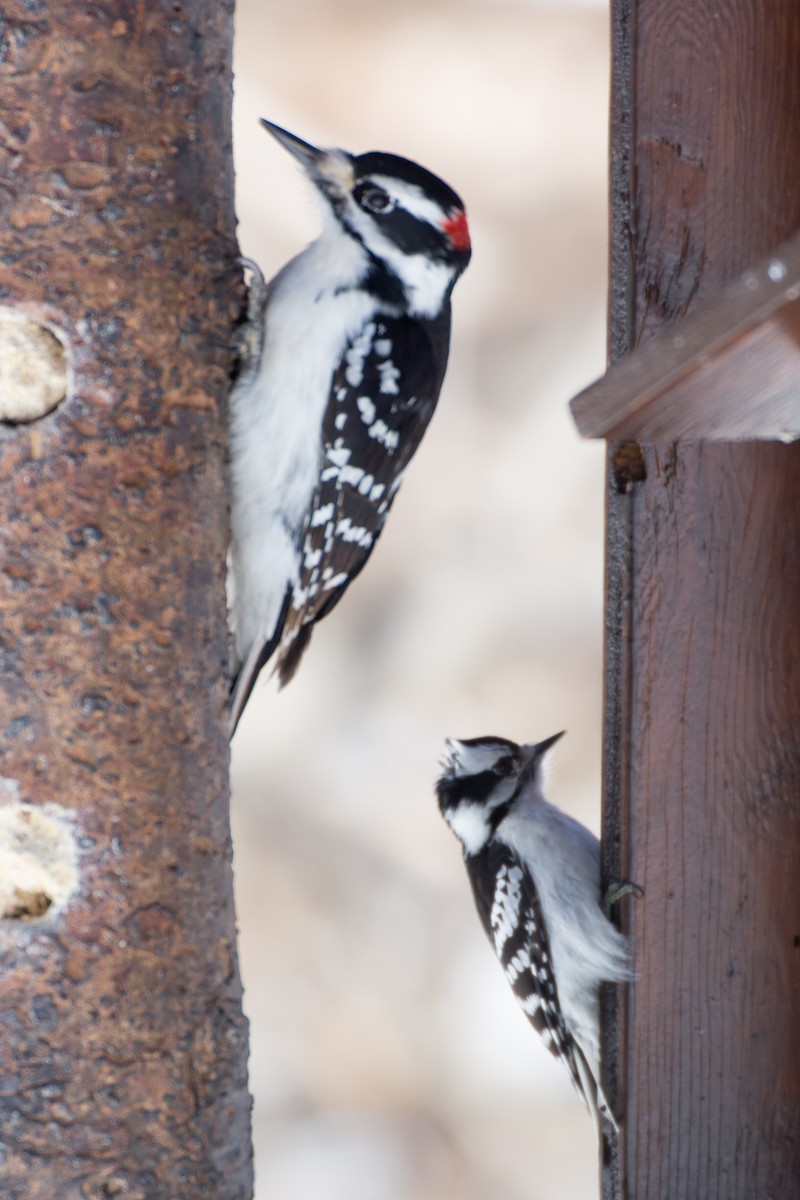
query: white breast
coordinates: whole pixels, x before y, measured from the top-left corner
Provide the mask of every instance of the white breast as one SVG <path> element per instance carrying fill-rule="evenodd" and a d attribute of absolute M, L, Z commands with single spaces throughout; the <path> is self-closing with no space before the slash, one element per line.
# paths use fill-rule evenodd
<path fill-rule="evenodd" d="M 241 663 L 256 639 L 267 640 L 274 630 L 287 587 L 297 580 L 296 540 L 317 482 L 320 461 L 322 420 L 329 396 L 332 372 L 345 346 L 375 312 L 377 301 L 358 289 L 350 290 L 366 272 L 366 257 L 360 245 L 332 229 L 293 260 L 271 281 L 267 306 L 265 337 L 259 373 L 231 396 L 230 423 L 233 614 L 236 655 Z"/>

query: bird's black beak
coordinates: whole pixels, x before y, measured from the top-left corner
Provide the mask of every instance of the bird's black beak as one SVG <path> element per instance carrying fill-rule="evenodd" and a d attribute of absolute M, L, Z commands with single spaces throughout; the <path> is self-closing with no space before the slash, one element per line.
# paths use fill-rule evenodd
<path fill-rule="evenodd" d="M 530 778 L 535 774 L 542 759 L 557 741 L 564 736 L 565 730 L 560 732 L 536 744 L 526 744 L 521 747 L 524 758 L 524 765 L 520 774 L 520 780 Z"/>
<path fill-rule="evenodd" d="M 336 208 L 353 188 L 355 178 L 352 157 L 344 151 L 333 148 L 321 149 L 313 146 L 271 122 L 261 118 L 261 124 L 303 167 L 313 182 Z"/>
<path fill-rule="evenodd" d="M 327 152 L 319 149 L 304 141 L 286 130 L 267 120 L 262 118 L 260 124 L 314 177 L 318 172 L 320 162 Z"/>
<path fill-rule="evenodd" d="M 532 753 L 532 757 L 539 761 L 550 749 L 553 745 L 563 737 L 566 731 L 560 731 L 560 732 L 532 746 L 526 748 Z"/>

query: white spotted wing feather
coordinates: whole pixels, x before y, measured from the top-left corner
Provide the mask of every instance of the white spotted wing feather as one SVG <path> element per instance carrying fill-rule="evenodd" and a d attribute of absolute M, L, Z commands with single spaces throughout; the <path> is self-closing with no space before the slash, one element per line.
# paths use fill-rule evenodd
<path fill-rule="evenodd" d="M 351 581 L 364 566 L 382 529 L 405 469 L 418 446 L 433 413 L 443 372 L 436 371 L 432 343 L 420 323 L 406 319 L 376 318 L 368 322 L 349 345 L 333 378 L 323 431 L 319 477 L 300 539 L 301 561 L 299 576 L 291 591 L 275 664 L 283 684 L 292 677 L 309 637 L 312 625 L 334 607 Z M 403 378 L 396 364 L 397 357 L 414 369 Z"/>
<path fill-rule="evenodd" d="M 500 843 L 494 842 L 474 860 L 467 861 L 479 914 L 516 999 L 551 1053 L 563 1060 L 577 1089 L 591 1106 L 576 1059 L 576 1048 L 561 1015 L 546 932 L 537 891 L 528 872 L 512 852 Z M 481 879 L 492 880 L 492 894 L 483 894 Z"/>

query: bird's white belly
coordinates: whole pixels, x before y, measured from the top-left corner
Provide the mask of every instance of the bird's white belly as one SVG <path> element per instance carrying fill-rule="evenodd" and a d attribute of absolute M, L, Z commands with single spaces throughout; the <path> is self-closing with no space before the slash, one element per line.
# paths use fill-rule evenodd
<path fill-rule="evenodd" d="M 297 542 L 319 477 L 321 446 L 321 430 L 331 387 L 332 365 L 337 363 L 345 346 L 375 311 L 374 299 L 356 290 L 344 296 L 302 294 L 302 288 L 291 305 L 269 305 L 260 372 L 241 392 L 235 389 L 231 398 L 230 430 L 231 444 L 233 615 L 236 656 L 242 662 L 256 638 L 267 641 L 275 630 L 287 588 L 297 581 L 299 561 Z"/>

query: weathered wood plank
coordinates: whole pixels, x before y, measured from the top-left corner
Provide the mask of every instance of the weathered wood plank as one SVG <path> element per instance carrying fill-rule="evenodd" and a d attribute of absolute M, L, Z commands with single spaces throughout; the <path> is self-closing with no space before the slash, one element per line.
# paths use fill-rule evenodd
<path fill-rule="evenodd" d="M 605 1200 L 739 1200 L 800 1195 L 800 922 L 794 866 L 800 851 L 798 804 L 800 533 L 797 512 L 800 446 L 749 442 L 716 444 L 655 439 L 651 444 L 610 445 L 608 488 L 605 813 L 606 875 L 624 873 L 645 886 L 646 896 L 628 907 L 638 975 L 629 997 L 627 1021 L 605 1041 L 619 1079 L 623 1138 L 605 1150 Z M 609 345 L 617 359 L 680 317 L 694 311 L 800 230 L 800 9 L 793 0 L 690 0 L 616 0 L 612 140 L 612 307 Z M 681 411 L 706 404 L 703 389 L 687 383 Z M 753 400 L 741 390 L 732 400 L 737 413 Z"/>
<path fill-rule="evenodd" d="M 604 377 L 572 399 L 572 414 L 583 437 L 649 441 L 661 439 L 698 438 L 721 441 L 755 439 L 790 441 L 800 436 L 800 235 L 746 273 L 717 298 L 657 332 L 629 355 L 610 365 Z"/>

